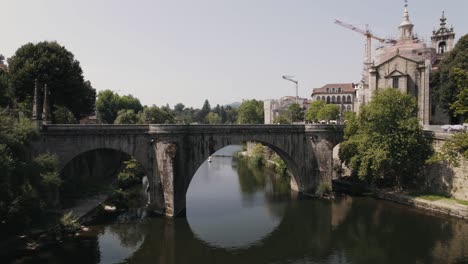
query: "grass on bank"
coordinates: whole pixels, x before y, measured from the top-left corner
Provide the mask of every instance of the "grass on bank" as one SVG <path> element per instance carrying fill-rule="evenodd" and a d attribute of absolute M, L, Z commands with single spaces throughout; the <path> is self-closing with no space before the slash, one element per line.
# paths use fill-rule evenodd
<path fill-rule="evenodd" d="M 445 201 L 449 201 L 464 205 L 468 206 L 468 201 L 452 198 L 440 195 L 428 194 L 414 193 L 409 194 L 414 197 L 423 199 L 431 201 L 437 201 L 441 200 Z"/>

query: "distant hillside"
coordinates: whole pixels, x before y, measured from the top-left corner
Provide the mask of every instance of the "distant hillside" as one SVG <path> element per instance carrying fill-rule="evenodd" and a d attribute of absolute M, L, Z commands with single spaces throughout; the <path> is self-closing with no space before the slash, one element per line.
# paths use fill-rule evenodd
<path fill-rule="evenodd" d="M 234 102 L 230 104 L 227 104 L 233 108 L 239 108 L 241 104 L 241 102 Z"/>

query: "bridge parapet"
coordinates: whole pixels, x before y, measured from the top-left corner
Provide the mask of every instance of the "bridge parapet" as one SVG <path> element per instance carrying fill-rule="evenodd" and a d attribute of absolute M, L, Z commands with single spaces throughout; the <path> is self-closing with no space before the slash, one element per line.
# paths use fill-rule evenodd
<path fill-rule="evenodd" d="M 150 125 L 149 133 L 152 134 L 221 134 L 273 134 L 296 133 L 304 133 L 305 129 L 304 125 Z"/>
<path fill-rule="evenodd" d="M 97 135 L 108 134 L 123 135 L 144 134 L 148 133 L 149 129 L 149 125 L 105 125 L 103 124 L 95 125 L 61 124 L 55 124 L 53 125 L 48 125 L 42 126 L 41 134 L 52 135 L 81 135 L 79 134 L 88 135 Z"/>

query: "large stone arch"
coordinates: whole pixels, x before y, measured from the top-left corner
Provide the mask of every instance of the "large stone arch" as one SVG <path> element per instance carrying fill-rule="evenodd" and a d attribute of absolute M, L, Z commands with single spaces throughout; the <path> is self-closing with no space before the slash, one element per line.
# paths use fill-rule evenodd
<path fill-rule="evenodd" d="M 163 209 L 161 185 L 159 181 L 159 177 L 155 177 L 155 147 L 153 143 L 153 139 L 148 135 L 148 126 L 132 126 L 122 125 L 118 126 L 110 125 L 84 126 L 74 125 L 56 125 L 42 129 L 40 138 L 32 143 L 32 155 L 34 156 L 45 153 L 55 154 L 58 158 L 60 171 L 75 158 L 92 151 L 103 149 L 109 149 L 121 152 L 133 157 L 141 164 L 147 174 L 150 188 L 149 189 L 151 203 L 150 208 L 153 211 L 163 213 Z"/>

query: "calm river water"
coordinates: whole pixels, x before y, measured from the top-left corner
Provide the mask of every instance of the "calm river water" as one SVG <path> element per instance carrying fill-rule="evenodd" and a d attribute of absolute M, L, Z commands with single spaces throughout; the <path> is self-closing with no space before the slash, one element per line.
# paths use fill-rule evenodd
<path fill-rule="evenodd" d="M 468 263 L 468 222 L 446 217 L 436 216 L 402 205 L 368 198 L 344 197 L 331 201 L 298 198 L 290 192 L 288 182 L 272 173 L 249 167 L 246 162 L 234 160 L 230 157 L 213 156 L 211 163 L 205 162 L 194 177 L 187 194 L 187 217 L 170 220 L 162 218 L 149 218 L 130 220 L 126 216 L 106 225 L 92 226 L 92 231 L 81 237 L 16 261 L 15 263 L 225 263 L 380 263 Z M 217 155 L 231 155 L 241 147 L 229 146 Z"/>

